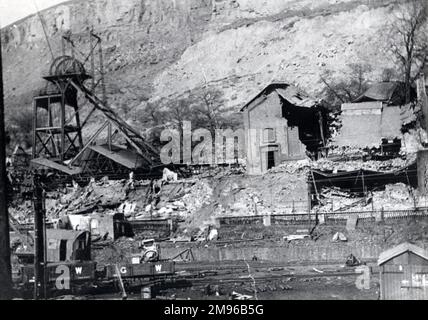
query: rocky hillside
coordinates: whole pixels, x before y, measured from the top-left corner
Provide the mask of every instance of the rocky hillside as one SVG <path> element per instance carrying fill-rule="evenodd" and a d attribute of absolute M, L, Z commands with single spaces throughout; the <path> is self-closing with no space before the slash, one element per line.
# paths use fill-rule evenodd
<path fill-rule="evenodd" d="M 373 81 L 379 80 L 384 69 L 394 67 L 393 62 L 386 52 L 385 37 L 389 36 L 386 25 L 393 17 L 402 1 L 386 0 L 230 0 L 92 0 L 88 1 L 74 0 L 40 12 L 45 22 L 51 48 L 55 56 L 61 55 L 61 35 L 66 32 L 82 34 L 76 45 L 83 49 L 88 47 L 88 38 L 85 34 L 91 27 L 102 38 L 105 55 L 107 92 L 110 103 L 133 125 L 143 130 L 142 112 L 148 103 L 160 106 L 193 93 L 213 88 L 221 93 L 221 103 L 225 110 L 237 112 L 242 105 L 268 83 L 274 80 L 280 80 L 296 84 L 317 98 L 322 98 L 325 86 L 319 77 L 327 72 L 335 79 L 348 78 L 350 70 L 347 65 L 351 63 L 372 65 L 370 77 Z M 45 86 L 41 76 L 47 74 L 52 58 L 39 17 L 34 15 L 5 28 L 2 33 L 5 92 L 8 115 L 16 114 L 16 110 L 29 112 L 33 95 Z"/>

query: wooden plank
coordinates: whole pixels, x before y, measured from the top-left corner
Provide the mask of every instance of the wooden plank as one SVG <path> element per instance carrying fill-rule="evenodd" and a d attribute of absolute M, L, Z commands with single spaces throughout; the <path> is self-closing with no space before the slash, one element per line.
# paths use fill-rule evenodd
<path fill-rule="evenodd" d="M 113 145 L 112 147 L 112 151 L 109 150 L 109 148 L 103 145 L 93 145 L 88 148 L 92 150 L 115 162 L 128 168 L 129 169 L 137 169 L 142 163 L 142 161 L 137 154 L 130 151 Z"/>
<path fill-rule="evenodd" d="M 45 158 L 38 158 L 30 160 L 33 163 L 42 166 L 58 170 L 70 175 L 80 174 L 83 170 L 80 168 L 70 168 Z"/>

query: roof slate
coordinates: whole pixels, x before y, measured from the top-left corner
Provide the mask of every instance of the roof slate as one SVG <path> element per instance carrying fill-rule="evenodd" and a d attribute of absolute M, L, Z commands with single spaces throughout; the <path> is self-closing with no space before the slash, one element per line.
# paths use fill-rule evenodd
<path fill-rule="evenodd" d="M 310 108 L 316 105 L 316 101 L 308 96 L 307 94 L 295 86 L 285 83 L 279 82 L 275 82 L 270 84 L 265 87 L 245 104 L 240 110 L 241 112 L 244 110 L 253 102 L 259 97 L 264 94 L 269 94 L 274 91 L 280 96 L 284 99 L 297 106 L 302 107 Z"/>
<path fill-rule="evenodd" d="M 397 88 L 399 84 L 398 82 L 379 82 L 381 83 L 376 83 L 370 86 L 370 88 L 365 91 L 361 96 L 357 98 L 354 102 L 358 102 L 365 101 L 367 98 L 372 100 L 381 101 L 389 101 Z"/>

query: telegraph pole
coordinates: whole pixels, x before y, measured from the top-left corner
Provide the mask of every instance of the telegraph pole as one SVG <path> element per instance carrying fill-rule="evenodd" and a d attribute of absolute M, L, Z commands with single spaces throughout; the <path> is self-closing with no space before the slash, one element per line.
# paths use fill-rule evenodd
<path fill-rule="evenodd" d="M 6 171 L 6 142 L 4 116 L 4 101 L 3 84 L 2 69 L 1 36 L 1 28 L 0 31 L 0 300 L 12 299 L 11 263 L 10 260 L 10 246 L 9 223 L 9 218 L 7 204 L 7 180 L 8 182 Z"/>
<path fill-rule="evenodd" d="M 34 299 L 45 299 L 45 268 L 46 264 L 45 245 L 45 211 L 43 195 L 43 190 L 41 184 L 41 176 L 36 171 L 33 176 L 33 193 L 35 234 L 34 241 L 35 239 L 34 266 L 35 274 Z"/>

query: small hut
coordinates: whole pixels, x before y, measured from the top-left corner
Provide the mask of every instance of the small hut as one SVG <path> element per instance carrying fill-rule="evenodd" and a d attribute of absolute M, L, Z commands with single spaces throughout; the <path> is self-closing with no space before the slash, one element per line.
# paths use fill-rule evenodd
<path fill-rule="evenodd" d="M 403 243 L 395 247 L 387 250 L 381 253 L 378 260 L 378 264 L 380 269 L 380 298 L 383 300 L 424 300 L 428 299 L 428 252 L 422 248 L 410 243 Z"/>

